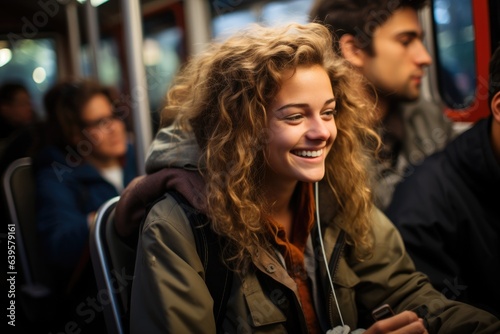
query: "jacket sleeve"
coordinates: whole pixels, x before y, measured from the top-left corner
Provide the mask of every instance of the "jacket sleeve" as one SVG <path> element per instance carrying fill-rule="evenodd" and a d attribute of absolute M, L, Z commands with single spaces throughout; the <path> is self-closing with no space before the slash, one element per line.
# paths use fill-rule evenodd
<path fill-rule="evenodd" d="M 500 333 L 500 321 L 492 315 L 484 311 L 462 303 L 450 300 L 433 288 L 424 274 L 415 271 L 414 264 L 406 252 L 400 235 L 394 226 L 379 210 L 375 209 L 374 214 L 374 232 L 375 242 L 373 256 L 366 261 L 351 265 L 361 281 L 356 292 L 358 301 L 368 309 L 372 309 L 385 303 L 391 305 L 397 314 L 405 310 L 420 311 L 426 313 L 425 319 L 430 333 L 446 334 L 451 333 Z"/>
<path fill-rule="evenodd" d="M 215 333 L 215 321 L 213 315 L 213 300 L 204 281 L 204 275 L 203 266 L 199 258 L 190 224 L 183 211 L 172 197 L 168 197 L 153 206 L 145 221 L 139 241 L 131 297 L 131 333 Z"/>

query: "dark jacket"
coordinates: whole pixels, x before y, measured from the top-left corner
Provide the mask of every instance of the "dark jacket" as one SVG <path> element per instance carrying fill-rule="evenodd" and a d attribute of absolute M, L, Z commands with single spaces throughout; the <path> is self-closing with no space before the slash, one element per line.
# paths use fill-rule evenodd
<path fill-rule="evenodd" d="M 430 333 L 495 333 L 500 331 L 500 321 L 488 314 L 464 304 L 448 300 L 431 286 L 426 276 L 415 271 L 413 263 L 405 251 L 401 237 L 389 220 L 374 207 L 372 212 L 375 242 L 374 253 L 370 259 L 360 263 L 354 258 L 352 249 L 344 240 L 328 197 L 320 196 L 321 220 L 327 260 L 332 269 L 336 294 L 344 322 L 352 328 L 371 326 L 370 311 L 384 303 L 390 304 L 396 312 L 415 309 L 425 315 Z M 184 211 L 174 199 L 168 196 L 154 205 L 145 219 L 139 240 L 131 302 L 131 333 L 215 333 L 215 323 L 212 311 L 213 300 L 204 281 L 206 272 L 196 250 L 193 234 Z M 245 332 L 260 333 L 307 333 L 295 283 L 290 277 L 279 254 L 261 250 L 252 259 L 254 270 L 235 275 L 222 328 L 229 333 Z M 131 220 L 144 214 L 144 204 L 150 199 L 161 196 L 167 188 L 179 191 L 194 208 L 203 211 L 204 183 L 198 172 L 186 170 L 197 161 L 185 161 L 186 156 L 195 156 L 196 147 L 182 142 L 176 150 L 174 141 L 154 144 L 147 165 L 151 174 L 136 180 L 126 190 L 117 207 L 116 226 L 119 233 L 125 237 L 138 227 L 138 220 Z M 324 331 L 340 324 L 340 317 L 330 289 L 315 230 L 311 234 L 305 253 L 305 264 L 312 286 L 313 301 L 322 327 Z"/>
<path fill-rule="evenodd" d="M 88 214 L 95 211 L 107 200 L 115 196 L 119 195 L 115 187 L 105 180 L 93 166 L 85 162 L 80 155 L 73 151 L 64 152 L 54 147 L 47 147 L 37 155 L 34 161 L 37 194 L 36 198 L 37 208 L 37 223 L 42 247 L 46 253 L 48 263 L 70 273 L 76 266 L 88 242 L 89 231 L 87 219 Z M 133 148 L 129 146 L 124 162 L 123 177 L 126 186 L 137 174 Z"/>
<path fill-rule="evenodd" d="M 386 213 L 400 230 L 408 250 L 415 262 L 417 268 L 427 274 L 436 288 L 450 298 L 473 304 L 500 315 L 500 219 L 500 164 L 494 157 L 490 139 L 491 120 L 485 119 L 478 122 L 470 129 L 458 137 L 441 152 L 432 156 L 416 169 L 414 174 L 397 187 L 393 201 Z"/>

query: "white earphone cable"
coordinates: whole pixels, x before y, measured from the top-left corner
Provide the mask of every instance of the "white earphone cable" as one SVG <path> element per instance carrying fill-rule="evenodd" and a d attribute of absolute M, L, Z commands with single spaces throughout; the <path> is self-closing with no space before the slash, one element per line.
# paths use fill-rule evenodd
<path fill-rule="evenodd" d="M 316 215 L 316 219 L 318 230 L 319 239 L 321 247 L 323 258 L 332 292 L 342 325 L 345 326 L 336 294 L 334 289 L 333 280 L 329 268 L 322 236 L 320 219 L 319 210 L 319 198 L 318 191 L 319 193 L 318 187 L 319 189 L 318 181 L 315 184 L 315 199 Z"/>

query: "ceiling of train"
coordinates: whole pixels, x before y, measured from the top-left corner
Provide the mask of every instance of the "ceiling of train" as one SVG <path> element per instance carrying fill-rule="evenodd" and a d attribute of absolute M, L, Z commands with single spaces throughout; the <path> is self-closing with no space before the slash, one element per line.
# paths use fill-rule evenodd
<path fill-rule="evenodd" d="M 75 0 L 0 0 L 0 35 L 6 35 L 10 33 L 29 35 L 40 33 L 47 33 L 64 30 L 67 24 L 65 5 L 70 2 Z M 108 0 L 97 7 L 97 12 L 100 22 L 108 22 L 115 21 L 120 17 L 122 0 Z M 142 7 L 151 7 L 163 5 L 173 1 L 165 0 L 139 0 Z M 79 19 L 84 22 L 85 9 L 83 4 L 78 3 L 78 11 Z"/>

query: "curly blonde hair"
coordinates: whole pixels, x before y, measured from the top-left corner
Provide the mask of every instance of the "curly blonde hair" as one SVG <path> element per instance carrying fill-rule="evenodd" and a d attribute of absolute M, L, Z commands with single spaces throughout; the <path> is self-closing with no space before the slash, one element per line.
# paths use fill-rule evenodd
<path fill-rule="evenodd" d="M 201 150 L 200 164 L 206 184 L 206 203 L 213 230 L 229 240 L 231 258 L 243 269 L 257 247 L 269 247 L 269 228 L 265 218 L 269 209 L 262 195 L 262 181 L 266 163 L 264 153 L 267 141 L 267 108 L 278 92 L 286 71 L 295 69 L 300 66 L 320 65 L 325 69 L 330 78 L 336 99 L 338 113 L 336 120 L 338 135 L 326 160 L 326 182 L 331 190 L 327 205 L 334 205 L 337 211 L 335 222 L 322 222 L 340 224 L 360 256 L 370 249 L 370 220 L 371 200 L 366 169 L 368 158 L 366 142 L 378 142 L 378 136 L 370 129 L 374 111 L 363 95 L 362 78 L 341 58 L 334 54 L 330 32 L 317 22 L 303 25 L 293 24 L 279 28 L 268 28 L 257 26 L 242 31 L 221 43 L 212 44 L 206 52 L 189 62 L 177 77 L 167 96 L 168 103 L 161 118 L 164 123 L 176 116 L 184 130 L 193 131 Z"/>

